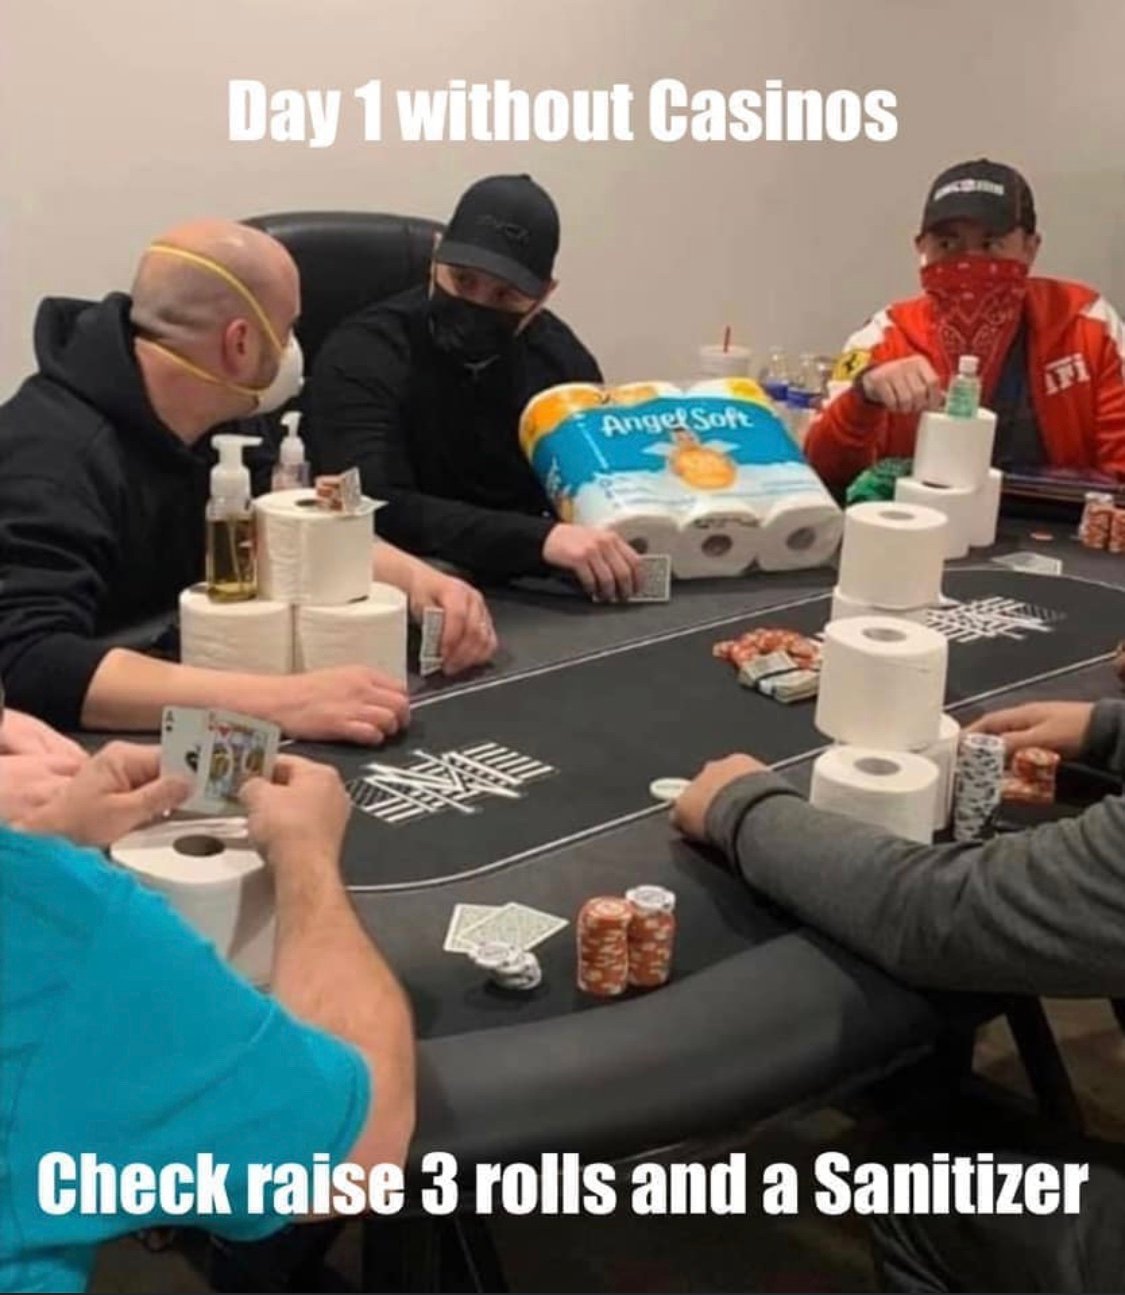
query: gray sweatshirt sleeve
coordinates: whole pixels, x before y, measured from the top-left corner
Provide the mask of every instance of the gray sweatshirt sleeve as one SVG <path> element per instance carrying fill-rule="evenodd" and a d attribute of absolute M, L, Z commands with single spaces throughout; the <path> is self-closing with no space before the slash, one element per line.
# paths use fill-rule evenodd
<path fill-rule="evenodd" d="M 1125 797 L 1110 796 L 1078 817 L 978 844 L 919 845 L 846 817 L 814 809 L 777 775 L 762 772 L 739 779 L 718 795 L 707 817 L 708 836 L 738 868 L 749 883 L 805 921 L 907 982 L 933 988 L 1073 996 L 1125 996 Z"/>
<path fill-rule="evenodd" d="M 1113 699 L 1098 701 L 1094 707 L 1090 724 L 1080 757 L 1089 764 L 1098 766 L 1118 774 L 1125 774 L 1125 701 Z"/>

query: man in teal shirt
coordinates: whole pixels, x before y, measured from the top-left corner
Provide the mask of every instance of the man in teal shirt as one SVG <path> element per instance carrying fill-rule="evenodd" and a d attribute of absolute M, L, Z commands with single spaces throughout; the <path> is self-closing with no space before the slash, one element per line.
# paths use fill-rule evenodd
<path fill-rule="evenodd" d="M 306 761 L 282 758 L 273 785 L 257 780 L 244 789 L 250 835 L 273 869 L 279 917 L 270 998 L 238 977 L 163 901 L 96 853 L 60 838 L 98 845 L 183 799 L 184 789 L 159 777 L 157 749 L 114 743 L 92 758 L 22 833 L 0 825 L 0 1178 L 0 1289 L 78 1291 L 85 1287 L 98 1243 L 146 1226 L 198 1226 L 237 1240 L 259 1239 L 294 1221 L 282 1215 L 247 1211 L 247 1165 L 293 1161 L 310 1167 L 317 1152 L 364 1166 L 404 1160 L 413 1122 L 413 1044 L 409 1011 L 401 990 L 351 910 L 337 867 L 349 801 L 334 771 Z M 145 1214 L 51 1213 L 40 1204 L 40 1160 L 54 1151 L 74 1158 L 92 1152 L 102 1164 L 194 1165 L 203 1152 L 230 1169 L 226 1182 L 230 1214 L 176 1213 L 177 1205 Z"/>

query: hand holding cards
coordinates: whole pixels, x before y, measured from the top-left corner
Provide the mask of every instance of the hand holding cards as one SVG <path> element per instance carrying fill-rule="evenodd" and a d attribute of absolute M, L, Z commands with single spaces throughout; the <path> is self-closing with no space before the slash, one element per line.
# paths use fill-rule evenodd
<path fill-rule="evenodd" d="M 163 713 L 161 735 L 161 773 L 187 778 L 193 790 L 181 807 L 186 812 L 212 815 L 242 812 L 237 794 L 244 782 L 255 777 L 272 778 L 280 737 L 280 729 L 275 724 L 231 711 L 185 707 L 166 707 Z"/>

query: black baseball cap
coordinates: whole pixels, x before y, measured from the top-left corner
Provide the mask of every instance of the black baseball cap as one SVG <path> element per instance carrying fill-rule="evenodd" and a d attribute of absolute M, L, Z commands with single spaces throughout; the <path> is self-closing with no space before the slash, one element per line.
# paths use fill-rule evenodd
<path fill-rule="evenodd" d="M 546 191 L 525 174 L 487 177 L 473 184 L 461 197 L 434 256 L 439 263 L 478 269 L 502 279 L 527 296 L 539 297 L 549 289 L 560 236 L 559 213 Z"/>
<path fill-rule="evenodd" d="M 1023 176 L 1012 167 L 984 159 L 959 164 L 943 171 L 931 185 L 923 212 L 921 232 L 925 233 L 942 222 L 960 219 L 979 221 L 991 234 L 1003 235 L 1018 227 L 1029 233 L 1035 233 L 1036 217 L 1032 192 Z"/>

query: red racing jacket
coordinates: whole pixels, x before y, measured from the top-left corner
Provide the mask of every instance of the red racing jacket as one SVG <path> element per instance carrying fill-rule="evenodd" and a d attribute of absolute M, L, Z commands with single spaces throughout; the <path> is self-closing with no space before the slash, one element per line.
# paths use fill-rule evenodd
<path fill-rule="evenodd" d="M 1125 479 L 1125 326 L 1111 305 L 1094 290 L 1078 283 L 1035 277 L 1027 281 L 1025 307 L 1030 394 L 1049 466 L 1093 469 Z M 897 414 L 870 402 L 853 386 L 822 408 L 810 425 L 804 449 L 810 463 L 832 489 L 843 490 L 859 473 L 884 457 L 912 457 L 919 415 Z M 886 307 L 847 340 L 844 359 L 849 377 L 870 366 L 915 354 L 925 356 L 940 373 L 945 368 L 934 326 L 931 300 L 924 295 Z M 987 406 L 992 391 L 984 390 L 981 402 Z"/>

